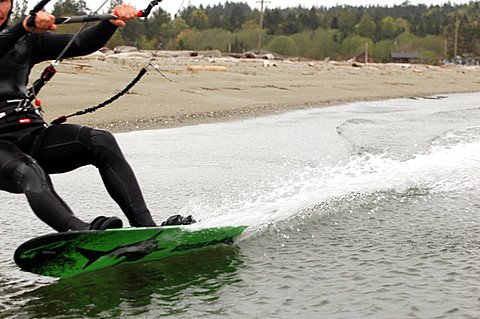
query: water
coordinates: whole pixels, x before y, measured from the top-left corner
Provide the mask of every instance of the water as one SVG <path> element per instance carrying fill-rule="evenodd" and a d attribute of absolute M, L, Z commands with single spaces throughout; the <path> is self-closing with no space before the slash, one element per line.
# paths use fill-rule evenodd
<path fill-rule="evenodd" d="M 293 112 L 280 115 L 234 122 L 152 131 L 118 134 L 117 138 L 137 174 L 154 217 L 158 222 L 173 213 L 192 214 L 201 221 L 195 227 L 245 224 L 251 226 L 236 246 L 218 248 L 161 262 L 120 267 L 65 280 L 41 277 L 19 271 L 12 260 L 13 251 L 20 243 L 50 230 L 33 216 L 23 196 L 2 193 L 0 249 L 0 318 L 25 318 L 163 317 L 184 318 L 478 318 L 480 314 L 480 158 L 480 94 L 460 94 L 421 99 L 368 102 Z M 87 220 L 99 214 L 121 214 L 106 193 L 95 168 L 83 168 L 69 174 L 53 177 L 57 190 L 81 217 Z"/>

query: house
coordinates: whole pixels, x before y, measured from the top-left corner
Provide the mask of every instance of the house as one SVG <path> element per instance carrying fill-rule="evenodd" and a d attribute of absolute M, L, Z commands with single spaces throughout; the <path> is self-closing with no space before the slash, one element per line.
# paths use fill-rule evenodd
<path fill-rule="evenodd" d="M 366 56 L 366 52 L 365 51 L 355 56 L 353 60 L 356 62 L 363 63 L 365 63 Z M 373 63 L 374 61 L 373 56 L 369 54 L 368 55 L 368 63 Z"/>
<path fill-rule="evenodd" d="M 419 53 L 417 52 L 391 52 L 390 57 L 392 62 L 399 63 L 416 63 L 419 57 Z"/>

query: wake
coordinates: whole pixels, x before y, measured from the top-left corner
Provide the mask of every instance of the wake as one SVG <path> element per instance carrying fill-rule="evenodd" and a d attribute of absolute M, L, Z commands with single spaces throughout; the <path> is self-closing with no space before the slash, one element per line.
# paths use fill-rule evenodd
<path fill-rule="evenodd" d="M 415 155 L 408 160 L 397 160 L 384 155 L 370 155 L 354 156 L 334 166 L 305 167 L 300 170 L 294 170 L 254 191 L 242 201 L 226 199 L 220 207 L 210 207 L 204 203 L 197 205 L 186 205 L 181 214 L 192 213 L 201 220 L 194 228 L 234 225 L 247 225 L 254 229 L 260 229 L 268 225 L 302 215 L 311 208 L 326 202 L 346 199 L 358 196 L 390 191 L 404 193 L 413 188 L 427 189 L 431 193 L 447 193 L 480 188 L 480 140 L 472 143 L 460 143 L 448 146 L 437 145 L 432 147 L 427 153 Z"/>

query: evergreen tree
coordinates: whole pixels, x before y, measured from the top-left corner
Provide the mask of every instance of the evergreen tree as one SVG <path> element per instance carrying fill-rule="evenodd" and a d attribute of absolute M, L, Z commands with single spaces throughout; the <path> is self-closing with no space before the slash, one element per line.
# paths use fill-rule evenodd
<path fill-rule="evenodd" d="M 358 24 L 356 24 L 355 29 L 358 35 L 372 39 L 376 38 L 375 37 L 376 25 L 372 18 L 367 14 L 364 14 Z"/>
<path fill-rule="evenodd" d="M 273 35 L 280 34 L 281 32 L 279 26 L 283 25 L 285 21 L 284 17 L 281 10 L 277 8 L 275 9 L 266 9 L 264 15 L 264 27 L 267 31 L 268 34 Z"/>
<path fill-rule="evenodd" d="M 233 32 L 234 31 L 241 28 L 242 26 L 248 18 L 248 14 L 246 10 L 245 9 L 245 4 L 239 3 L 241 4 L 232 3 L 228 3 L 227 1 L 226 6 L 226 10 L 228 5 L 229 14 L 228 12 L 226 15 L 226 19 L 227 27 L 226 29 Z"/>
<path fill-rule="evenodd" d="M 55 2 L 52 13 L 53 15 L 58 17 L 62 16 L 81 15 L 85 15 L 90 11 L 86 4 L 85 0 L 60 0 Z"/>
<path fill-rule="evenodd" d="M 375 54 L 375 61 L 388 61 L 391 51 L 397 50 L 418 51 L 428 62 L 443 58 L 446 43 L 448 57 L 453 56 L 455 36 L 457 40 L 457 54 L 471 57 L 480 56 L 480 2 L 474 0 L 468 4 L 456 5 L 449 3 L 442 5 L 413 5 L 408 0 L 399 5 L 362 7 L 346 6 L 301 8 L 265 8 L 263 26 L 264 38 L 278 51 L 279 43 L 298 50 L 299 55 L 320 59 L 328 57 L 335 58 L 349 58 L 365 50 L 365 42 L 369 43 L 370 52 Z M 255 48 L 258 40 L 260 13 L 258 9 L 252 9 L 244 2 L 227 1 L 223 4 L 218 4 L 211 6 L 189 6 L 183 9 L 174 20 L 162 10 L 154 11 L 148 20 L 137 20 L 129 22 L 126 28 L 120 29 L 120 38 L 115 41 L 130 44 L 141 42 L 144 46 L 152 46 L 156 40 L 169 48 L 214 48 L 224 51 L 230 48 L 238 52 Z M 55 15 L 79 14 L 88 11 L 83 0 L 60 0 L 55 6 Z M 111 8 L 122 1 L 111 0 Z M 22 7 L 17 1 L 15 10 L 20 12 Z"/>
<path fill-rule="evenodd" d="M 197 9 L 192 12 L 192 13 L 190 17 L 187 22 L 188 23 L 190 27 L 195 28 L 199 30 L 203 30 L 208 28 L 209 26 L 209 22 L 208 17 L 205 11 L 201 9 Z"/>
<path fill-rule="evenodd" d="M 118 5 L 123 3 L 123 0 L 111 0 L 110 3 L 109 7 L 107 11 L 108 13 L 112 13 L 113 12 L 115 7 Z"/>
<path fill-rule="evenodd" d="M 301 10 L 300 14 L 299 12 L 298 21 L 300 25 L 300 29 L 305 30 L 309 30 L 313 31 L 319 28 L 320 26 L 320 18 L 319 13 L 313 6 L 309 11 Z"/>
<path fill-rule="evenodd" d="M 16 0 L 14 5 L 12 19 L 13 23 L 15 23 L 21 20 L 26 16 L 28 5 L 28 0 L 22 0 L 22 2 L 21 2 L 18 0 Z"/>
<path fill-rule="evenodd" d="M 341 41 L 350 35 L 356 34 L 355 33 L 356 17 L 354 10 L 350 8 L 346 8 L 345 10 L 340 11 L 340 13 L 338 17 L 338 24 L 340 33 Z"/>
<path fill-rule="evenodd" d="M 300 30 L 300 22 L 295 12 L 291 11 L 287 12 L 284 24 L 281 27 L 281 33 L 287 35 L 291 35 L 299 32 Z"/>

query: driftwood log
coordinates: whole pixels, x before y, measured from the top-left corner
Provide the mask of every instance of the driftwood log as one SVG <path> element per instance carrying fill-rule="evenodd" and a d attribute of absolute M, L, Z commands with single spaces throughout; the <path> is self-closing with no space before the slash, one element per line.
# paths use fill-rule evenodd
<path fill-rule="evenodd" d="M 186 67 L 188 71 L 218 71 L 222 72 L 227 70 L 227 67 L 223 66 L 210 66 L 212 65 L 206 66 L 194 65 L 190 65 Z"/>

